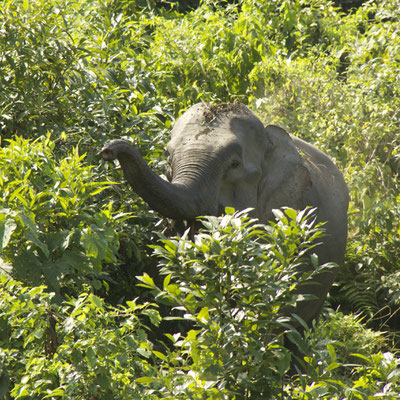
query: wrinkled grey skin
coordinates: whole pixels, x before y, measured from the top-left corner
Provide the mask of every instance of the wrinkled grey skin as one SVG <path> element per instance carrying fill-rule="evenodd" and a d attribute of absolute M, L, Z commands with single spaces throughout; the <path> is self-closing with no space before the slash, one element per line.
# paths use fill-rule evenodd
<path fill-rule="evenodd" d="M 273 218 L 272 209 L 287 206 L 300 210 L 308 206 L 317 207 L 317 221 L 326 223 L 326 235 L 322 244 L 315 248 L 321 264 L 329 262 L 342 263 L 346 246 L 347 226 L 348 191 L 341 173 L 329 158 L 310 144 L 290 135 L 276 125 L 264 127 L 260 120 L 246 107 L 240 104 L 213 106 L 202 103 L 190 107 L 176 122 L 167 147 L 171 172 L 170 182 L 161 178 L 148 167 L 136 148 L 121 140 L 115 140 L 107 144 L 100 153 L 107 162 L 118 158 L 125 177 L 134 190 L 155 210 L 164 216 L 177 220 L 192 220 L 201 215 L 219 215 L 228 205 L 238 210 L 252 207 L 261 222 L 265 222 Z M 318 299 L 300 302 L 294 311 L 307 323 L 316 317 L 335 278 L 336 270 L 319 275 L 314 284 L 301 286 L 297 291 L 316 295 Z"/>

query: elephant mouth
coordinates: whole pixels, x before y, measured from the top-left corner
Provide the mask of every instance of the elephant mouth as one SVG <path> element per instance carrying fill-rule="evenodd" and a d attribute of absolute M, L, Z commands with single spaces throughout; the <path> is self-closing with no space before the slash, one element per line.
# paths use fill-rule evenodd
<path fill-rule="evenodd" d="M 225 212 L 225 208 L 226 208 L 223 204 L 219 203 L 218 206 L 218 214 L 216 215 L 220 216 L 224 214 Z"/>
<path fill-rule="evenodd" d="M 189 237 L 192 241 L 199 232 L 204 227 L 202 223 L 201 220 L 186 220 L 180 219 L 178 220 L 170 220 L 170 229 L 173 234 L 183 235 L 185 231 L 189 230 Z M 221 203 L 218 204 L 218 209 L 217 213 L 213 214 L 206 214 L 209 215 L 221 216 L 225 214 L 225 210 L 226 206 Z"/>

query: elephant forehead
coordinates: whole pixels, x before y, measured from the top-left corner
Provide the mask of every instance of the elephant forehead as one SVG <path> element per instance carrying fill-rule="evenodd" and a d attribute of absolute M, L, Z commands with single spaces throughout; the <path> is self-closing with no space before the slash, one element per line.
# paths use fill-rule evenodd
<path fill-rule="evenodd" d="M 245 119 L 256 120 L 260 121 L 246 106 L 240 103 L 224 103 L 217 105 L 211 105 L 204 103 L 198 103 L 191 107 L 178 118 L 172 131 L 172 136 L 183 131 L 191 131 L 201 129 L 206 127 L 210 128 L 217 127 L 221 127 L 229 122 L 233 117 L 241 117 Z"/>
<path fill-rule="evenodd" d="M 172 150 L 179 147 L 184 146 L 198 147 L 199 146 L 211 145 L 214 147 L 221 147 L 229 145 L 233 141 L 238 139 L 235 133 L 231 131 L 229 121 L 221 121 L 216 125 L 200 124 L 191 122 L 179 127 L 179 129 L 174 128 L 171 135 L 171 139 L 168 145 L 168 150 Z"/>
<path fill-rule="evenodd" d="M 183 122 L 187 119 L 191 120 L 204 121 L 208 123 L 212 121 L 216 118 L 222 115 L 236 114 L 239 115 L 254 115 L 250 109 L 246 106 L 240 103 L 224 103 L 216 105 L 207 104 L 202 102 L 203 103 L 198 103 L 192 106 L 187 110 L 178 118 L 177 122 Z"/>
<path fill-rule="evenodd" d="M 264 127 L 260 120 L 246 107 L 235 103 L 234 105 L 208 106 L 204 104 L 198 104 L 192 107 L 188 110 L 177 120 L 171 133 L 171 140 L 168 146 L 168 150 L 172 151 L 177 148 L 183 146 L 200 146 L 206 144 L 210 144 L 214 147 L 223 147 L 228 146 L 235 141 L 243 144 L 249 141 L 258 142 L 263 140 L 265 135 L 264 131 Z"/>
<path fill-rule="evenodd" d="M 220 149 L 231 147 L 232 143 L 239 143 L 237 136 L 226 127 L 210 128 L 197 129 L 186 127 L 186 129 L 174 135 L 171 139 L 167 146 L 167 149 L 171 154 L 179 149 L 183 151 L 188 150 L 196 151 L 196 149 L 200 149 L 209 151 L 212 153 L 216 152 Z"/>

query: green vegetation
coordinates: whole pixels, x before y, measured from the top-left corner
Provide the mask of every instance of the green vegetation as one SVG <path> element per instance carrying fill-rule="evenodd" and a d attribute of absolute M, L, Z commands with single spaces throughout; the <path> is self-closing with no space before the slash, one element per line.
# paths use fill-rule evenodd
<path fill-rule="evenodd" d="M 242 0 L 233 3 L 205 0 L 194 10 L 153 1 L 103 0 L 0 0 L 0 398 L 9 399 L 270 399 L 399 399 L 400 260 L 400 4 L 398 0 L 371 0 L 345 14 L 327 0 Z M 245 213 L 228 212 L 223 218 L 203 218 L 204 229 L 194 237 L 169 237 L 171 228 L 125 185 L 119 169 L 101 162 L 98 152 L 104 143 L 113 138 L 130 138 L 155 170 L 164 173 L 163 150 L 175 119 L 189 106 L 197 102 L 242 101 L 264 121 L 280 125 L 327 152 L 342 169 L 350 190 L 349 237 L 346 260 L 318 324 L 302 338 L 290 322 L 278 317 L 280 307 L 295 302 L 293 269 L 311 237 L 321 232 L 309 222 L 309 210 L 298 214 L 288 209 L 277 213 L 278 222 L 265 226 L 251 224 Z M 288 378 L 290 354 L 283 345 L 282 326 L 305 354 L 306 369 Z M 254 240 L 257 235 L 267 238 L 268 246 Z"/>

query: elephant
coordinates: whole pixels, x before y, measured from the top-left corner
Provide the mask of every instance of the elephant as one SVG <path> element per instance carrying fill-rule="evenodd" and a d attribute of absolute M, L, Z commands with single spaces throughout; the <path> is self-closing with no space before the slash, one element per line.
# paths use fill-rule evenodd
<path fill-rule="evenodd" d="M 264 223 L 274 218 L 272 210 L 284 206 L 300 210 L 308 206 L 315 207 L 316 221 L 325 223 L 325 235 L 313 250 L 318 256 L 320 265 L 330 262 L 343 264 L 347 234 L 347 213 L 349 198 L 347 186 L 341 173 L 329 157 L 312 145 L 288 133 L 282 128 L 272 125 L 264 126 L 258 117 L 246 106 L 240 103 L 225 103 L 217 105 L 201 103 L 192 106 L 177 119 L 173 127 L 167 148 L 170 173 L 167 180 L 155 173 L 142 158 L 137 148 L 123 140 L 112 140 L 101 151 L 103 159 L 107 161 L 118 159 L 125 178 L 135 191 L 156 211 L 165 217 L 175 220 L 193 221 L 199 216 L 222 214 L 227 206 L 240 210 L 252 208 L 256 218 Z M 317 317 L 336 276 L 338 266 L 317 275 L 314 281 L 297 289 L 300 294 L 312 294 L 314 298 L 298 302 L 294 312 L 308 324 Z"/>

